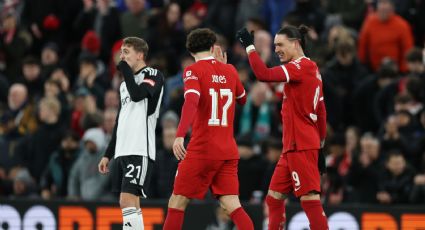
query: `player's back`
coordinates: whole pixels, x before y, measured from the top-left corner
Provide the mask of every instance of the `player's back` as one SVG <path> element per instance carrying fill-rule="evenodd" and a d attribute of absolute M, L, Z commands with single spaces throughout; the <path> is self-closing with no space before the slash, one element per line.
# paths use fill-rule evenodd
<path fill-rule="evenodd" d="M 193 122 L 191 139 L 187 149 L 188 153 L 187 158 L 209 159 L 222 160 L 239 158 L 236 143 L 233 136 L 233 128 L 235 108 L 236 97 L 245 92 L 239 79 L 235 68 L 231 65 L 221 63 L 212 58 L 201 60 L 185 69 L 184 75 L 185 87 L 185 92 L 191 89 L 190 85 L 194 85 L 192 90 L 199 91 L 200 96 L 199 100 L 197 113 Z M 192 81 L 189 85 L 186 81 Z"/>

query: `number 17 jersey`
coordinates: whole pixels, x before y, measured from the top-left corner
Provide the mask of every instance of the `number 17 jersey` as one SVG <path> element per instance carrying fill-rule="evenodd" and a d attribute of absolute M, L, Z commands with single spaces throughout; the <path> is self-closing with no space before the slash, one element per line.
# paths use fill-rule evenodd
<path fill-rule="evenodd" d="M 245 96 L 245 91 L 236 70 L 232 65 L 219 62 L 212 57 L 209 57 L 198 61 L 185 69 L 183 74 L 184 88 L 184 95 L 191 93 L 199 95 L 199 101 L 196 114 L 192 126 L 192 132 L 190 141 L 188 145 L 186 158 L 206 159 L 215 160 L 222 160 L 239 159 L 237 147 L 233 134 L 234 128 L 233 129 L 236 99 L 241 98 Z"/>

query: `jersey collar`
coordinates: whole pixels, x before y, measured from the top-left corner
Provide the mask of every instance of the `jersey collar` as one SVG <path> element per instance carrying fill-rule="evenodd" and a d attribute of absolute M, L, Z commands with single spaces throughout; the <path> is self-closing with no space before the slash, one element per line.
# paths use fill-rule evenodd
<path fill-rule="evenodd" d="M 212 56 L 209 56 L 204 58 L 198 59 L 201 60 L 209 60 L 216 59 Z"/>

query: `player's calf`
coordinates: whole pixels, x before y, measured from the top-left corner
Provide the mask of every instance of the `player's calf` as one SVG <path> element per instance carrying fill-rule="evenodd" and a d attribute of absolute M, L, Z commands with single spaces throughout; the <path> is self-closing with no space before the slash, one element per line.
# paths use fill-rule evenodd
<path fill-rule="evenodd" d="M 316 193 L 310 193 L 305 195 L 301 196 L 301 205 L 305 212 L 309 220 L 311 230 L 326 230 L 330 229 L 328 227 L 327 218 L 324 212 L 322 205 L 320 201 L 320 195 Z"/>
<path fill-rule="evenodd" d="M 285 221 L 286 221 L 285 214 L 285 207 L 284 200 L 287 196 L 285 194 L 281 193 L 271 190 L 270 189 L 266 198 L 266 203 L 268 207 L 269 213 L 269 230 L 280 230 L 284 229 Z"/>
<path fill-rule="evenodd" d="M 241 206 L 239 199 L 237 195 L 226 195 L 224 196 L 220 196 L 219 200 L 222 207 L 229 213 L 230 217 L 237 227 L 237 229 L 242 230 L 253 230 L 254 228 L 252 220 Z"/>

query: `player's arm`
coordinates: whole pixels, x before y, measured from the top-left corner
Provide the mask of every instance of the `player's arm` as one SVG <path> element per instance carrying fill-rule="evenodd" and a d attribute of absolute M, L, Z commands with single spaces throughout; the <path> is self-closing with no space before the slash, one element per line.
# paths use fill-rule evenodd
<path fill-rule="evenodd" d="M 115 123 L 112 134 L 111 139 L 104 154 L 104 157 L 108 158 L 109 160 L 113 158 L 115 154 L 116 138 L 117 128 L 118 124 L 118 120 L 121 108 L 121 104 L 120 102 L 117 115 L 115 121 Z"/>
<path fill-rule="evenodd" d="M 288 82 L 289 80 L 286 73 L 285 73 L 283 68 L 280 66 L 269 68 L 266 65 L 261 59 L 259 55 L 255 50 L 254 41 L 253 35 L 252 35 L 244 28 L 239 30 L 236 35 L 238 39 L 245 48 L 248 55 L 250 65 L 254 73 L 258 80 L 268 82 Z"/>
<path fill-rule="evenodd" d="M 184 137 L 186 134 L 195 117 L 197 111 L 200 95 L 200 90 L 199 79 L 197 75 L 194 71 L 189 68 L 186 68 L 183 74 L 184 87 L 185 89 L 184 96 L 185 100 L 183 105 L 182 110 L 180 121 L 176 135 L 176 137 Z"/>
<path fill-rule="evenodd" d="M 124 79 L 126 85 L 132 101 L 137 102 L 149 97 L 149 98 L 153 96 L 156 92 L 161 90 L 161 88 L 164 83 L 163 77 L 160 74 L 158 70 L 154 70 L 149 74 L 145 71 L 145 77 L 139 86 L 135 81 L 134 75 L 132 70 L 128 64 L 124 61 L 120 61 L 118 65 L 119 70 L 123 73 Z"/>
<path fill-rule="evenodd" d="M 185 136 L 195 117 L 197 111 L 199 100 L 199 95 L 192 91 L 190 91 L 185 93 L 185 100 L 183 105 L 182 110 L 181 116 L 176 135 L 176 137 L 185 137 Z"/>

